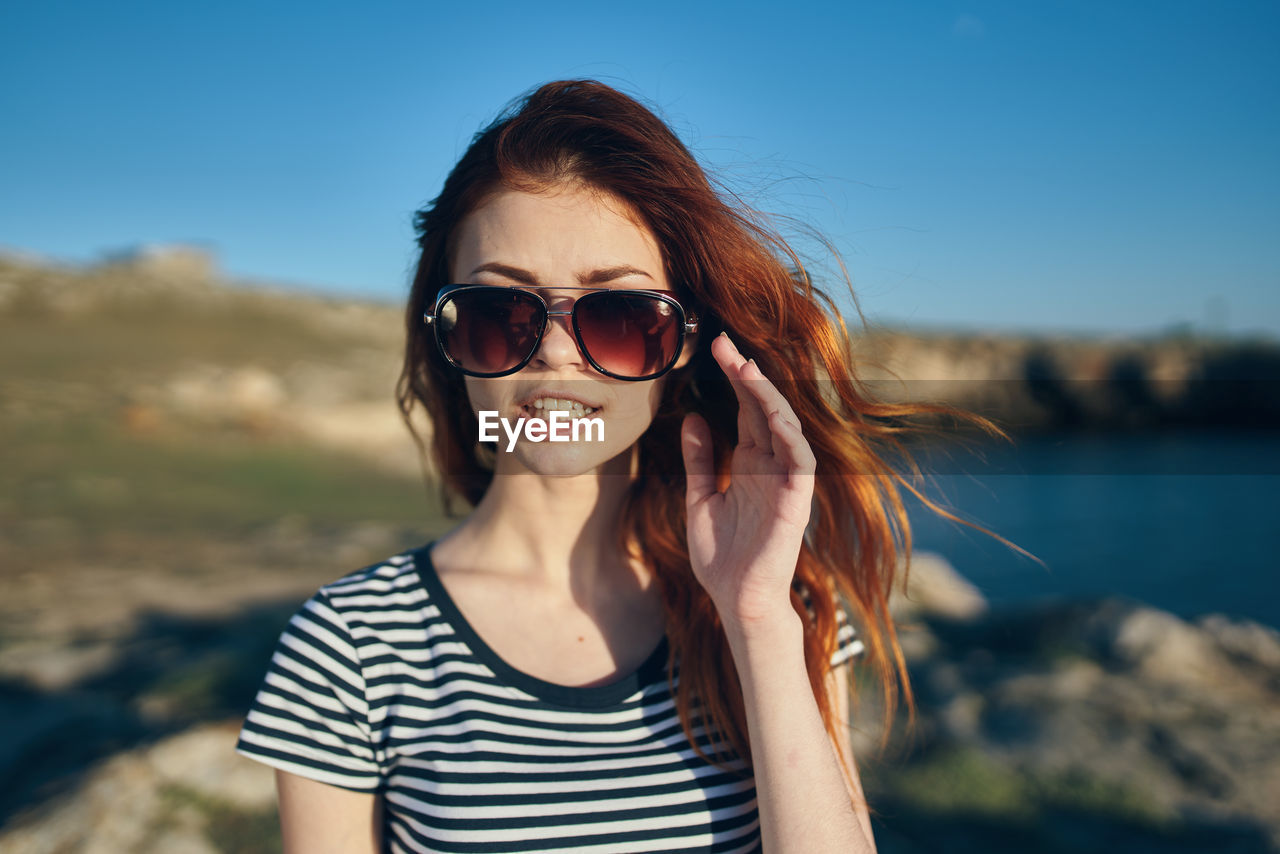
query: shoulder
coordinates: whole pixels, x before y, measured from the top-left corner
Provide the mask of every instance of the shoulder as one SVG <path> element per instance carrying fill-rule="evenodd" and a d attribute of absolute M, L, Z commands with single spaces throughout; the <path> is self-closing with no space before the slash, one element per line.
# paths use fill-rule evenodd
<path fill-rule="evenodd" d="M 426 593 L 422 581 L 420 549 L 412 549 L 359 569 L 321 587 L 303 607 L 304 611 L 315 607 L 327 608 L 341 616 L 361 617 L 382 609 L 417 605 L 426 599 Z"/>
<path fill-rule="evenodd" d="M 422 623 L 429 596 L 421 578 L 417 549 L 401 553 L 354 571 L 322 587 L 300 606 L 281 637 L 282 645 L 297 648 L 304 646 L 357 665 L 364 660 L 371 644 L 382 642 L 398 628 Z"/>

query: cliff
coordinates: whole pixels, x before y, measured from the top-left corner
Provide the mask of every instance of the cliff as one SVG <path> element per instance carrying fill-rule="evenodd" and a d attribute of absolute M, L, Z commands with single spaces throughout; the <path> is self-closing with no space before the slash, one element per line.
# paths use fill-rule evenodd
<path fill-rule="evenodd" d="M 935 334 L 926 336 L 903 331 L 873 330 L 857 339 L 859 371 L 876 393 L 891 400 L 926 400 L 950 403 L 993 418 L 1015 432 L 1089 430 L 1151 431 L 1164 429 L 1225 428 L 1274 429 L 1280 426 L 1280 345 L 1275 341 L 1179 337 L 1089 338 Z"/>

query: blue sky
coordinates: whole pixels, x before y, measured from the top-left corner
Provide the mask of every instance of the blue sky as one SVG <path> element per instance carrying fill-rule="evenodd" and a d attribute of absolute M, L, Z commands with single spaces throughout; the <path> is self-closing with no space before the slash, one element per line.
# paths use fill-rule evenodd
<path fill-rule="evenodd" d="M 483 4 L 282 2 L 201 4 L 52 2 L 6 4 L 0 22 L 0 246 L 80 263 L 138 243 L 196 242 L 214 249 L 229 275 L 399 301 L 412 261 L 411 213 L 434 196 L 472 134 L 513 97 L 551 78 L 594 77 L 638 94 L 657 107 L 704 162 L 760 208 L 816 225 L 840 249 L 869 318 L 924 327 L 1151 334 L 1183 323 L 1198 331 L 1280 333 L 1280 2 L 1132 2 Z"/>

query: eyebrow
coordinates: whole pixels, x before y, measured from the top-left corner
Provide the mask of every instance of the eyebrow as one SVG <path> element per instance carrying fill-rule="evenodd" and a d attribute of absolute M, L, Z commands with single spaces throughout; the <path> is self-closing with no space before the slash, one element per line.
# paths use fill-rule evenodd
<path fill-rule="evenodd" d="M 640 275 L 652 280 L 652 276 L 644 270 L 628 265 L 620 265 L 596 270 L 586 273 L 578 273 L 577 278 L 579 284 L 588 285 L 600 284 L 632 275 Z M 539 285 L 537 276 L 529 271 L 509 265 L 495 262 L 489 262 L 479 266 L 472 271 L 471 276 L 484 272 L 495 273 L 530 286 Z"/>

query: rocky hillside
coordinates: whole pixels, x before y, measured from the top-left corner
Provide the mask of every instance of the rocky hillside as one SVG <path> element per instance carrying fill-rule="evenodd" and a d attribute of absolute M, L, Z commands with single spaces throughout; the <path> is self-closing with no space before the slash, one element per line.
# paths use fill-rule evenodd
<path fill-rule="evenodd" d="M 0 376 L 0 403 L 10 416 L 88 417 L 113 420 L 135 434 L 215 426 L 248 433 L 294 439 L 358 454 L 389 470 L 418 476 L 417 455 L 392 401 L 403 339 L 402 311 L 389 306 L 228 284 L 210 276 L 211 262 L 196 253 L 173 250 L 152 252 L 90 268 L 61 268 L 0 256 L 0 355 L 7 369 Z"/>
<path fill-rule="evenodd" d="M 896 400 L 932 400 L 949 402 L 994 418 L 1012 431 L 1151 430 L 1217 427 L 1274 429 L 1280 426 L 1280 344 L 1272 340 L 1213 339 L 1169 336 L 1158 338 L 1087 338 L 936 334 L 925 336 L 896 330 L 873 330 L 857 340 L 861 372 L 877 395 Z"/>

